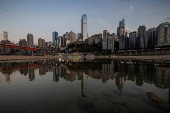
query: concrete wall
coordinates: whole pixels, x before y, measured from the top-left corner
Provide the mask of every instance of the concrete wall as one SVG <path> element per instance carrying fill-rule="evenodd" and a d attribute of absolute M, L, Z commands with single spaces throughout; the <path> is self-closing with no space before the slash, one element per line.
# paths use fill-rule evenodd
<path fill-rule="evenodd" d="M 137 56 L 150 55 L 170 55 L 170 49 L 156 49 L 154 50 L 147 50 L 135 51 L 131 51 L 121 52 L 119 53 L 123 56 Z"/>

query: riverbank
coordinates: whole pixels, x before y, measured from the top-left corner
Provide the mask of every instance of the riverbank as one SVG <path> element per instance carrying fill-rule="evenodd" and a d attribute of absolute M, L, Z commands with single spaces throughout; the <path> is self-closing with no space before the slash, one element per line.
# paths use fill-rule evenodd
<path fill-rule="evenodd" d="M 117 60 L 116 59 L 124 60 L 128 60 L 132 59 L 130 60 L 142 61 L 157 62 L 161 62 L 170 63 L 170 55 L 160 55 L 144 56 L 110 56 L 106 55 L 108 56 L 94 56 L 95 59 L 113 59 Z M 64 58 L 66 59 L 69 57 L 65 56 L 67 57 L 55 56 L 18 56 L 13 55 L 9 56 L 0 56 L 0 62 L 13 61 L 28 61 L 37 60 L 52 59 Z M 82 56 L 80 59 L 83 58 Z"/>
<path fill-rule="evenodd" d="M 113 59 L 126 60 L 143 61 L 150 62 L 167 63 L 170 63 L 170 55 L 152 55 L 150 56 L 109 56 L 111 57 L 107 56 L 95 56 L 95 58 L 100 59 L 107 59 L 105 58 L 109 59 Z"/>

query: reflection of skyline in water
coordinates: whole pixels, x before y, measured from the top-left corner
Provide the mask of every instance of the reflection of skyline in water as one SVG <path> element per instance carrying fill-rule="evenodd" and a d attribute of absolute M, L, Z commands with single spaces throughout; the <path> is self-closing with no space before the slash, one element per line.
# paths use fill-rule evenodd
<path fill-rule="evenodd" d="M 109 80 L 115 80 L 116 85 L 119 91 L 123 93 L 123 86 L 125 82 L 129 81 L 133 81 L 135 82 L 137 86 L 141 86 L 145 83 L 149 84 L 153 84 L 157 87 L 162 88 L 169 88 L 170 86 L 170 82 L 169 84 L 170 78 L 170 68 L 166 67 L 156 66 L 152 63 L 148 64 L 122 64 L 118 65 L 118 62 L 115 61 L 114 63 L 109 61 L 105 62 L 67 62 L 61 63 L 54 60 L 50 61 L 43 61 L 31 62 L 11 63 L 2 63 L 0 64 L 1 68 L 6 69 L 6 71 L 2 71 L 2 73 L 6 78 L 6 82 L 9 83 L 11 82 L 10 76 L 13 72 L 18 71 L 22 74 L 21 75 L 27 76 L 27 74 L 30 81 L 34 81 L 35 79 L 35 70 L 39 69 L 38 70 L 40 76 L 45 76 L 47 72 L 52 72 L 54 82 L 59 82 L 60 78 L 62 78 L 68 81 L 74 82 L 77 78 L 77 80 L 81 80 L 82 96 L 86 96 L 87 88 L 87 82 L 88 76 L 95 79 L 101 79 L 103 83 L 105 83 Z M 23 66 L 27 66 L 30 68 L 21 68 L 13 70 L 8 70 L 8 68 L 15 67 L 25 67 Z"/>

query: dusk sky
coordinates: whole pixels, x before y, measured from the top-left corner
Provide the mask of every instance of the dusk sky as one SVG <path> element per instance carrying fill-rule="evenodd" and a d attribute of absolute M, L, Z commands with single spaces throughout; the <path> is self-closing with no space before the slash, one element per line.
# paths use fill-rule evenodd
<path fill-rule="evenodd" d="M 17 43 L 21 39 L 26 39 L 28 33 L 32 33 L 34 37 L 34 42 L 37 43 L 39 38 L 43 38 L 47 41 L 52 41 L 52 32 L 56 30 L 59 34 L 59 36 L 63 36 L 64 33 L 72 31 L 76 33 L 76 34 L 81 32 L 81 17 L 83 14 L 87 14 L 87 29 L 89 37 L 94 34 L 102 33 L 105 29 L 112 33 L 117 33 L 117 29 L 120 19 L 121 21 L 124 16 L 125 20 L 125 29 L 132 31 L 137 31 L 137 28 L 141 25 L 145 25 L 147 30 L 152 27 L 157 27 L 160 23 L 165 22 L 170 22 L 170 0 L 0 0 L 0 40 L 4 39 L 2 38 L 3 31 L 7 31 L 9 36 L 8 37 L 10 41 Z"/>

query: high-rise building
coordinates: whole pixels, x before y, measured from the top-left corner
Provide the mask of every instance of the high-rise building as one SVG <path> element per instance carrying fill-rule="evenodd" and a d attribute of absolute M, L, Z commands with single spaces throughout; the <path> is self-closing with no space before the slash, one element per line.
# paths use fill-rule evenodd
<path fill-rule="evenodd" d="M 125 20 L 123 17 L 122 21 L 119 22 L 119 26 L 117 30 L 118 30 L 117 33 L 117 34 L 119 41 L 119 49 L 125 49 Z"/>
<path fill-rule="evenodd" d="M 114 49 L 114 44 L 115 34 L 114 33 L 110 35 L 110 33 L 106 30 L 104 30 L 103 33 L 102 48 L 102 50 L 109 50 L 113 51 Z M 100 37 L 101 37 L 101 36 L 100 35 Z"/>
<path fill-rule="evenodd" d="M 8 33 L 9 32 L 5 31 L 3 33 L 4 40 L 8 40 Z"/>
<path fill-rule="evenodd" d="M 19 46 L 27 46 L 27 41 L 24 39 L 20 39 L 19 44 Z"/>
<path fill-rule="evenodd" d="M 88 44 L 90 45 L 94 44 L 94 37 L 89 37 L 88 40 Z"/>
<path fill-rule="evenodd" d="M 27 43 L 28 47 L 33 47 L 34 42 L 33 39 L 33 35 L 29 33 L 28 33 L 27 37 L 27 41 L 28 45 Z"/>
<path fill-rule="evenodd" d="M 130 49 L 134 49 L 135 48 L 135 44 L 137 35 L 137 32 L 135 31 L 131 32 L 129 34 L 129 47 Z"/>
<path fill-rule="evenodd" d="M 87 15 L 85 14 L 83 14 L 81 20 L 81 28 L 82 40 L 84 41 L 88 38 L 87 33 Z"/>
<path fill-rule="evenodd" d="M 159 45 L 161 46 L 166 45 L 170 45 L 170 23 L 168 22 L 164 22 L 166 23 L 161 23 L 158 27 L 158 42 L 157 40 L 158 44 Z"/>
<path fill-rule="evenodd" d="M 56 40 L 56 46 L 57 46 L 61 47 L 62 45 L 62 39 L 63 37 L 62 36 L 58 36 Z"/>
<path fill-rule="evenodd" d="M 139 36 L 146 31 L 146 28 L 144 24 L 143 26 L 139 26 L 138 31 L 138 36 Z"/>
<path fill-rule="evenodd" d="M 122 21 L 119 22 L 120 34 L 120 36 L 124 36 L 125 34 L 125 19 L 123 17 Z"/>
<path fill-rule="evenodd" d="M 27 46 L 27 41 L 24 39 L 20 39 L 19 44 L 19 46 Z M 19 49 L 20 52 L 26 52 L 26 50 L 24 49 Z"/>
<path fill-rule="evenodd" d="M 139 26 L 138 31 L 138 35 L 139 43 L 138 41 L 139 45 L 139 48 L 144 48 L 144 46 L 146 41 L 145 40 L 145 34 L 146 28 L 143 24 L 143 26 Z"/>
<path fill-rule="evenodd" d="M 118 27 L 117 30 L 117 35 L 119 39 L 120 36 L 120 27 Z"/>
<path fill-rule="evenodd" d="M 108 34 L 107 30 L 104 30 L 103 33 L 103 39 L 107 38 L 107 32 Z"/>
<path fill-rule="evenodd" d="M 63 36 L 64 38 L 68 38 L 68 32 L 66 32 Z"/>
<path fill-rule="evenodd" d="M 129 37 L 129 35 L 130 31 L 126 30 L 125 35 L 125 37 Z"/>
<path fill-rule="evenodd" d="M 66 45 L 66 38 L 62 37 L 61 38 L 61 47 L 65 47 Z"/>
<path fill-rule="evenodd" d="M 107 50 L 109 50 L 113 51 L 114 49 L 114 38 L 110 36 L 111 37 L 107 38 L 107 43 L 108 45 Z"/>
<path fill-rule="evenodd" d="M 68 36 L 68 40 L 70 40 L 70 43 L 76 42 L 76 34 L 72 31 L 70 32 L 69 32 Z"/>
<path fill-rule="evenodd" d="M 40 48 L 44 48 L 45 46 L 45 40 L 40 38 L 38 40 L 38 45 Z"/>
<path fill-rule="evenodd" d="M 11 48 L 5 47 L 1 47 L 1 54 L 10 54 L 11 52 Z M 10 44 L 12 43 L 8 40 L 2 40 L 1 43 L 6 44 Z"/>
<path fill-rule="evenodd" d="M 53 45 L 56 46 L 56 40 L 58 36 L 58 31 L 57 33 L 56 31 L 52 33 L 52 35 Z"/>
<path fill-rule="evenodd" d="M 77 39 L 81 38 L 81 33 L 77 33 Z"/>
<path fill-rule="evenodd" d="M 145 47 L 150 48 L 155 48 L 155 45 L 157 45 L 158 36 L 158 32 L 157 28 L 154 27 L 149 29 L 145 32 Z"/>

